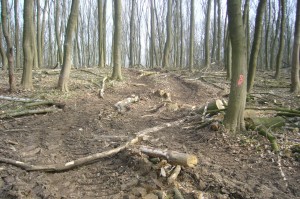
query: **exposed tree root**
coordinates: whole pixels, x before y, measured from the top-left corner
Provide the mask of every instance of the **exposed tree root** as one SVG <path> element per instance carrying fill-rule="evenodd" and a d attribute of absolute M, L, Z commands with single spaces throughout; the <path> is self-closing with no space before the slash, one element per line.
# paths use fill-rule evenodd
<path fill-rule="evenodd" d="M 60 172 L 65 171 L 95 162 L 102 158 L 108 157 L 116 154 L 124 150 L 130 146 L 135 144 L 144 138 L 147 134 L 159 131 L 165 128 L 173 126 L 177 126 L 183 123 L 184 120 L 177 120 L 177 121 L 169 123 L 165 123 L 151 128 L 145 129 L 137 133 L 137 136 L 131 140 L 120 146 L 116 148 L 106 151 L 94 154 L 64 163 L 55 164 L 49 165 L 33 165 L 23 162 L 11 159 L 0 157 L 0 163 L 4 163 L 13 165 L 27 171 L 37 171 L 56 172 Z"/>

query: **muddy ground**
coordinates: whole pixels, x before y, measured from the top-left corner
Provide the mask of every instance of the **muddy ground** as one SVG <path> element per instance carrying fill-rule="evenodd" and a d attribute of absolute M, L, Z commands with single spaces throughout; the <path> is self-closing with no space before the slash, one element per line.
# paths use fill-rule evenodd
<path fill-rule="evenodd" d="M 272 152 L 268 141 L 254 131 L 233 135 L 227 134 L 222 128 L 215 132 L 208 126 L 200 128 L 195 118 L 202 118 L 192 111 L 193 106 L 201 106 L 216 99 L 226 98 L 229 90 L 229 82 L 225 80 L 224 73 L 197 73 L 191 74 L 185 71 L 165 71 L 157 70 L 157 73 L 149 75 L 134 69 L 123 69 L 124 81 L 106 84 L 104 99 L 98 97 L 100 77 L 94 74 L 101 74 L 97 69 L 76 70 L 72 71 L 70 82 L 70 92 L 64 94 L 55 89 L 58 75 L 42 71 L 34 71 L 34 91 L 20 91 L 10 94 L 7 90 L 7 80 L 1 77 L 1 86 L 0 95 L 56 101 L 66 104 L 63 110 L 44 114 L 0 119 L 0 156 L 36 165 L 63 163 L 92 154 L 116 148 L 134 137 L 137 132 L 169 122 L 185 119 L 183 125 L 167 127 L 160 131 L 149 134 L 148 139 L 140 142 L 126 150 L 88 165 L 62 172 L 29 172 L 12 165 L 0 163 L 0 198 L 116 198 L 157 198 L 162 193 L 167 198 L 174 198 L 173 187 L 177 187 L 185 198 L 300 198 L 300 165 L 289 147 L 300 143 L 299 128 L 281 128 L 275 132 L 282 151 L 278 156 Z M 168 149 L 196 155 L 199 161 L 195 168 L 182 168 L 175 184 L 168 185 L 166 177 L 162 176 L 161 169 L 156 165 L 145 161 L 145 157 L 137 152 L 141 144 L 161 149 Z M 260 77 L 255 88 L 256 95 L 247 103 L 258 107 L 267 106 L 289 107 L 293 109 L 300 108 L 300 98 L 289 93 L 289 79 L 284 79 L 278 83 L 266 73 L 259 73 Z M 140 100 L 128 106 L 124 112 L 119 113 L 113 105 L 117 102 L 133 95 L 139 96 Z M 173 106 L 166 108 L 154 109 L 168 102 L 153 93 L 158 89 L 162 89 L 170 93 Z M 0 100 L 1 112 L 21 107 L 23 103 Z M 21 74 L 17 74 L 17 82 L 20 82 Z M 172 167 L 164 167 L 167 173 Z"/>

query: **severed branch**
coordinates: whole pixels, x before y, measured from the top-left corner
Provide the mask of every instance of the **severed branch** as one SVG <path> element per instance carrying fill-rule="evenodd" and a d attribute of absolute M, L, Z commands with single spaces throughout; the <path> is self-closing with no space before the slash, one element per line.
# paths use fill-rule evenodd
<path fill-rule="evenodd" d="M 141 152 L 151 157 L 155 157 L 162 158 L 166 160 L 171 164 L 176 165 L 180 165 L 190 167 L 195 167 L 198 162 L 198 160 L 196 156 L 194 155 L 167 150 L 158 149 L 150 147 L 142 146 L 140 148 Z"/>
<path fill-rule="evenodd" d="M 19 102 L 39 102 L 43 100 L 34 99 L 26 98 L 11 97 L 9 96 L 0 96 L 1 101 L 2 100 L 5 100 Z"/>
<path fill-rule="evenodd" d="M 102 79 L 101 83 L 101 87 L 99 93 L 99 97 L 104 98 L 104 94 L 105 84 L 106 79 L 107 81 L 107 76 L 106 76 Z"/>
<path fill-rule="evenodd" d="M 135 102 L 139 101 L 139 97 L 134 95 L 131 95 L 133 96 L 127 98 L 123 100 L 118 102 L 114 105 L 117 109 L 119 113 L 124 113 L 126 110 L 128 105 Z"/>
<path fill-rule="evenodd" d="M 174 170 L 172 174 L 169 176 L 168 180 L 168 184 L 172 184 L 177 178 L 181 170 L 181 166 L 179 165 L 177 165 Z"/>
<path fill-rule="evenodd" d="M 124 150 L 130 146 L 135 144 L 144 138 L 147 134 L 159 131 L 165 128 L 173 126 L 177 126 L 183 123 L 185 121 L 183 120 L 177 120 L 177 121 L 169 123 L 165 123 L 151 128 L 145 129 L 137 133 L 135 138 L 116 148 L 106 151 L 94 154 L 64 163 L 55 164 L 49 165 L 33 165 L 23 162 L 5 158 L 0 157 L 0 163 L 4 163 L 13 165 L 17 167 L 19 167 L 27 171 L 37 171 L 56 172 L 60 172 L 65 171 L 85 165 L 93 163 L 99 160 L 99 159 L 114 155 Z"/>
<path fill-rule="evenodd" d="M 13 112 L 5 113 L 2 115 L 0 115 L 0 119 L 15 117 L 26 115 L 39 114 L 53 112 L 60 110 L 61 109 L 53 108 L 46 108 L 46 109 L 30 110 L 19 111 Z"/>

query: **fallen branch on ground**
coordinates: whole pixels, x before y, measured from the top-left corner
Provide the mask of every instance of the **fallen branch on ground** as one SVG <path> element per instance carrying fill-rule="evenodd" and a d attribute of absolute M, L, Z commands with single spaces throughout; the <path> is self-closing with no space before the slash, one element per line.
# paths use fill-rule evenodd
<path fill-rule="evenodd" d="M 39 114 L 53 112 L 60 110 L 61 109 L 53 108 L 46 108 L 46 109 L 30 110 L 19 111 L 15 112 L 5 113 L 1 115 L 0 114 L 0 119 L 16 117 L 26 115 Z"/>
<path fill-rule="evenodd" d="M 168 161 L 168 163 L 175 165 L 180 165 L 190 167 L 195 167 L 198 162 L 198 160 L 196 156 L 194 155 L 167 150 L 158 149 L 150 147 L 142 146 L 140 148 L 141 152 L 151 157 L 156 157 L 164 159 Z"/>
<path fill-rule="evenodd" d="M 105 85 L 105 81 L 106 81 L 108 77 L 106 75 L 104 78 L 103 76 L 103 80 L 102 78 L 99 94 L 99 97 L 104 98 L 104 93 Z"/>
<path fill-rule="evenodd" d="M 165 123 L 151 128 L 145 129 L 137 133 L 135 138 L 116 148 L 106 151 L 94 154 L 64 163 L 55 164 L 49 165 L 32 165 L 24 162 L 18 161 L 11 159 L 0 157 L 0 163 L 4 163 L 13 165 L 27 171 L 36 171 L 59 172 L 66 171 L 68 170 L 85 165 L 93 163 L 99 160 L 99 159 L 114 155 L 124 150 L 130 146 L 135 144 L 144 138 L 147 134 L 156 132 L 168 127 L 174 126 L 178 126 L 184 122 L 184 120 L 180 120 L 170 123 Z"/>
<path fill-rule="evenodd" d="M 118 102 L 114 105 L 117 109 L 119 113 L 124 113 L 126 110 L 128 106 L 129 105 L 134 102 L 135 102 L 139 101 L 139 97 L 134 95 L 131 96 L 133 97 L 129 97 L 123 100 Z"/>
<path fill-rule="evenodd" d="M 169 176 L 168 180 L 168 184 L 172 184 L 177 178 L 181 170 L 181 166 L 179 165 L 177 165 L 174 170 L 172 174 Z"/>
<path fill-rule="evenodd" d="M 5 100 L 19 102 L 39 102 L 43 100 L 34 99 L 26 98 L 11 97 L 9 96 L 0 96 L 1 101 L 2 100 Z"/>

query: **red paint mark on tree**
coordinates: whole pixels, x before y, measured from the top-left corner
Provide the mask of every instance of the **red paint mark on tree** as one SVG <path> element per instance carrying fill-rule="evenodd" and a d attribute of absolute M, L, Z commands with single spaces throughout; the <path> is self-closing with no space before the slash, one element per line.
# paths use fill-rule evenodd
<path fill-rule="evenodd" d="M 238 86 L 240 86 L 244 81 L 244 77 L 245 76 L 241 75 L 240 74 L 238 82 Z"/>

